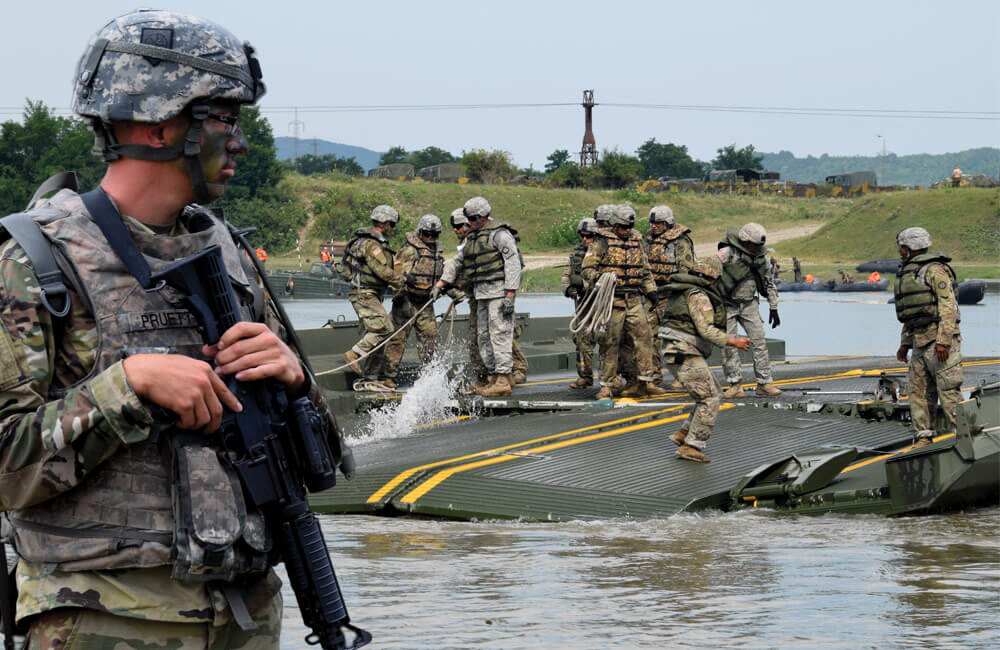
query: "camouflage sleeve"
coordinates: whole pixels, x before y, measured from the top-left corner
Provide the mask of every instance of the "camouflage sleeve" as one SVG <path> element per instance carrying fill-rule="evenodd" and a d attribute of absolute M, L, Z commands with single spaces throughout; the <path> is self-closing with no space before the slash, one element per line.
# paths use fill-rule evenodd
<path fill-rule="evenodd" d="M 0 254 L 0 368 L 0 508 L 5 510 L 29 507 L 76 487 L 88 473 L 114 453 L 123 444 L 133 444 L 146 440 L 151 432 L 154 418 L 127 382 L 121 361 L 83 382 L 76 383 L 88 373 L 95 359 L 98 340 L 95 327 L 82 331 L 60 331 L 58 338 L 54 331 L 86 314 L 77 299 L 65 321 L 53 322 L 48 311 L 38 303 L 39 283 L 21 249 L 10 242 Z M 52 385 L 73 385 L 56 400 L 49 397 Z"/>
<path fill-rule="evenodd" d="M 393 266 L 396 273 L 404 276 L 412 271 L 413 266 L 417 259 L 417 253 L 415 247 L 406 244 L 399 253 L 395 257 Z"/>
<path fill-rule="evenodd" d="M 936 343 L 945 346 L 950 346 L 955 335 L 959 333 L 958 324 L 959 310 L 956 297 L 954 293 L 951 274 L 940 264 L 931 264 L 927 270 L 925 277 L 925 281 L 936 297 L 939 320 L 937 327 Z"/>
<path fill-rule="evenodd" d="M 363 243 L 362 252 L 365 262 L 374 274 L 394 288 L 400 288 L 405 281 L 402 275 L 396 272 L 391 264 L 389 264 L 389 254 L 383 249 L 382 245 L 374 241 L 368 240 Z"/>
<path fill-rule="evenodd" d="M 597 281 L 598 277 L 597 269 L 600 263 L 607 251 L 607 244 L 599 238 L 590 244 L 584 256 L 582 263 L 582 269 L 581 273 L 586 283 L 591 286 Z"/>
<path fill-rule="evenodd" d="M 700 291 L 694 291 L 687 298 L 687 307 L 699 336 L 720 347 L 725 347 L 729 338 L 726 332 L 714 326 L 713 322 L 714 312 L 710 299 Z"/>
<path fill-rule="evenodd" d="M 643 271 L 643 292 L 647 294 L 656 292 L 656 285 L 651 270 L 648 257 L 645 246 L 644 244 L 641 248 Z"/>
<path fill-rule="evenodd" d="M 762 273 L 766 294 L 767 301 L 769 304 L 769 310 L 775 310 L 778 308 L 779 300 L 779 295 L 774 280 L 774 276 L 769 267 Z"/>
<path fill-rule="evenodd" d="M 442 275 L 440 279 L 446 284 L 455 284 L 458 274 L 462 267 L 464 258 L 463 252 L 464 247 L 460 246 L 457 251 L 454 257 L 446 263 Z"/>
<path fill-rule="evenodd" d="M 570 286 L 570 274 L 571 269 L 569 265 L 563 270 L 561 275 L 560 282 L 561 291 L 565 295 Z"/>
<path fill-rule="evenodd" d="M 520 255 L 513 235 L 505 229 L 497 229 L 494 233 L 494 244 L 501 253 L 504 264 L 504 290 L 510 290 L 517 291 L 520 286 L 522 263 L 522 259 Z"/>
<path fill-rule="evenodd" d="M 686 270 L 690 270 L 696 260 L 693 248 L 693 242 L 686 234 L 677 240 L 675 248 L 675 258 L 680 268 Z"/>

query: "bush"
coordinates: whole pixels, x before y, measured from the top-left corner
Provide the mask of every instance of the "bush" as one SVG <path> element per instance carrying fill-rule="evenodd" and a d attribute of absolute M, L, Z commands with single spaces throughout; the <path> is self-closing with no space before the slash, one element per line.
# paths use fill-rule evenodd
<path fill-rule="evenodd" d="M 517 175 L 517 169 L 512 160 L 511 153 L 499 150 L 488 151 L 480 149 L 463 153 L 461 162 L 466 168 L 468 176 L 471 182 L 486 183 L 486 184 L 503 183 Z"/>
<path fill-rule="evenodd" d="M 580 239 L 577 230 L 580 220 L 592 215 L 581 213 L 580 214 L 566 217 L 549 225 L 541 230 L 538 236 L 539 242 L 543 247 L 554 248 L 561 248 L 574 247 L 579 243 Z"/>

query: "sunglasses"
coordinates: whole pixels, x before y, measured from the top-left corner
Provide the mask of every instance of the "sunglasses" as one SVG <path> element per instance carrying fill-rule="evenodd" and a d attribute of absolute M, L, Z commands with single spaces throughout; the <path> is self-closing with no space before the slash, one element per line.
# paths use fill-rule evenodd
<path fill-rule="evenodd" d="M 240 115 L 228 115 L 217 113 L 208 113 L 207 118 L 215 120 L 226 124 L 225 136 L 229 137 L 233 136 L 236 132 L 240 130 Z"/>

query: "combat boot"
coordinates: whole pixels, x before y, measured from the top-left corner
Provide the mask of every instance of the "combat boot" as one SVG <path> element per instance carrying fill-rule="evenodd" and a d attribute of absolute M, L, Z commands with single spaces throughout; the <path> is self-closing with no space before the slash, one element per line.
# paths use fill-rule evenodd
<path fill-rule="evenodd" d="M 620 376 L 616 376 L 613 383 L 610 387 L 612 394 L 616 397 L 621 396 L 623 390 L 628 386 L 628 382 L 624 378 Z"/>
<path fill-rule="evenodd" d="M 684 446 L 686 438 L 688 434 L 688 431 L 684 429 L 681 429 L 670 435 L 669 439 L 676 445 L 679 447 Z"/>
<path fill-rule="evenodd" d="M 593 380 L 594 379 L 590 378 L 579 377 L 571 383 L 570 386 L 571 389 L 587 389 L 593 386 Z"/>
<path fill-rule="evenodd" d="M 473 386 L 473 392 L 481 396 L 489 396 L 485 393 L 496 383 L 498 376 L 490 374 L 485 380 L 478 381 Z"/>
<path fill-rule="evenodd" d="M 931 438 L 923 437 L 916 440 L 916 442 L 912 445 L 911 450 L 916 449 L 933 444 L 933 439 Z"/>
<path fill-rule="evenodd" d="M 668 387 L 668 390 L 674 392 L 681 391 L 685 390 L 684 387 L 680 381 L 675 379 Z"/>
<path fill-rule="evenodd" d="M 389 378 L 386 378 L 379 380 L 382 385 L 392 390 L 397 390 L 398 387 L 394 380 Z"/>
<path fill-rule="evenodd" d="M 728 399 L 732 399 L 741 398 L 745 397 L 745 393 L 740 383 L 736 383 L 730 385 L 723 393 L 722 397 Z"/>
<path fill-rule="evenodd" d="M 511 379 L 512 385 L 522 384 L 526 382 L 526 373 L 521 371 L 516 371 L 511 374 Z"/>
<path fill-rule="evenodd" d="M 602 386 L 598 392 L 595 397 L 596 400 L 607 399 L 612 398 L 613 394 L 611 388 L 608 386 Z"/>
<path fill-rule="evenodd" d="M 704 463 L 710 462 L 709 457 L 696 448 L 686 444 L 684 444 L 676 451 L 675 455 L 681 459 Z"/>
<path fill-rule="evenodd" d="M 756 389 L 756 396 L 773 397 L 783 394 L 781 390 L 775 387 L 773 383 L 759 384 L 758 382 Z"/>
<path fill-rule="evenodd" d="M 357 375 L 363 376 L 363 372 L 360 365 L 359 360 L 361 356 L 352 349 L 344 353 L 343 353 L 341 357 L 344 362 L 349 365 L 349 369 Z"/>
<path fill-rule="evenodd" d="M 647 396 L 656 396 L 665 395 L 668 391 L 652 382 L 645 382 L 644 384 L 640 381 L 640 385 L 644 385 L 644 389 Z"/>
<path fill-rule="evenodd" d="M 505 397 L 511 395 L 512 387 L 510 379 L 510 375 L 496 375 L 496 381 L 478 393 L 484 397 Z"/>

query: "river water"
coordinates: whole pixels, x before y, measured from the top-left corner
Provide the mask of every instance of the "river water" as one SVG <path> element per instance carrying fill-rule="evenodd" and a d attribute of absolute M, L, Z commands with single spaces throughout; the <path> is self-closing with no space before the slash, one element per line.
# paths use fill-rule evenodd
<path fill-rule="evenodd" d="M 545 524 L 517 522 L 457 522 L 361 516 L 320 517 L 353 621 L 374 634 L 376 648 L 610 648 L 725 647 L 769 648 L 1000 647 L 1000 508 L 936 516 L 895 518 L 834 515 L 807 517 L 756 511 L 727 514 L 679 515 L 657 521 L 618 520 Z M 789 356 L 840 354 L 893 354 L 898 344 L 898 327 L 887 294 L 820 295 L 782 294 L 781 327 L 770 335 L 785 339 Z M 962 307 L 963 348 L 967 355 L 1000 355 L 1000 296 L 992 295 L 983 305 Z M 300 301 L 286 305 L 297 327 L 315 327 L 340 314 L 353 318 L 349 304 L 341 301 Z M 518 310 L 538 315 L 569 315 L 569 302 L 559 296 L 527 295 L 518 298 Z M 282 649 L 304 648 L 305 633 L 287 585 Z"/>

